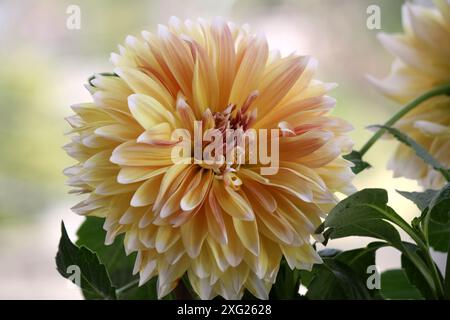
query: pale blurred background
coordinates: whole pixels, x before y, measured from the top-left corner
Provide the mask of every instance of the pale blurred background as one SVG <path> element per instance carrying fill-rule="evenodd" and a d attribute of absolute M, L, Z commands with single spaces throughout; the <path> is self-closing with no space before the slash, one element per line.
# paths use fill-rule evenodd
<path fill-rule="evenodd" d="M 141 30 L 155 30 L 157 24 L 167 22 L 170 16 L 189 18 L 222 16 L 237 23 L 249 23 L 254 31 L 263 30 L 273 48 L 279 48 L 284 55 L 294 51 L 316 57 L 320 64 L 319 79 L 340 84 L 331 94 L 339 100 L 335 113 L 351 122 L 356 127 L 352 135 L 358 149 L 370 135 L 365 126 L 384 122 L 398 107 L 378 94 L 365 79 L 366 73 L 381 77 L 387 73 L 392 59 L 381 47 L 376 38 L 377 30 L 369 30 L 366 25 L 367 7 L 374 3 L 381 8 L 381 32 L 397 32 L 401 30 L 400 15 L 401 0 L 232 0 L 210 1 L 205 0 L 121 1 L 54 0 L 34 1 L 0 0 L 0 249 L 0 299 L 77 299 L 82 297 L 75 287 L 57 273 L 54 260 L 60 233 L 60 221 L 64 220 L 72 238 L 83 219 L 68 209 L 79 200 L 74 196 L 68 196 L 62 169 L 74 163 L 61 148 L 70 139 L 62 134 L 69 129 L 63 118 L 71 113 L 69 106 L 74 103 L 90 101 L 89 96 L 83 85 L 92 73 L 112 71 L 109 56 L 128 34 L 138 35 Z M 399 196 L 394 190 L 420 190 L 416 183 L 403 179 L 394 179 L 385 166 L 394 146 L 393 142 L 380 142 L 367 154 L 367 160 L 376 167 L 361 174 L 355 181 L 358 188 L 369 187 L 385 188 L 389 190 L 391 205 L 408 220 L 419 213 L 414 206 Z M 399 265 L 399 256 L 393 249 L 381 251 L 376 261 L 381 270 Z M 68 5 L 78 5 L 81 10 L 81 30 L 69 30 L 66 26 Z M 364 246 L 368 241 L 354 238 L 333 242 L 328 247 L 348 248 Z"/>

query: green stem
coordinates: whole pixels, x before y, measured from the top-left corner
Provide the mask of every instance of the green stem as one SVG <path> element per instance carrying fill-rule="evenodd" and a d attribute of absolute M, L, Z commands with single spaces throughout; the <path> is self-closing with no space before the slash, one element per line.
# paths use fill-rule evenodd
<path fill-rule="evenodd" d="M 117 289 L 116 290 L 116 294 L 118 297 L 125 292 L 133 288 L 139 283 L 139 279 L 135 279 L 129 283 Z"/>
<path fill-rule="evenodd" d="M 434 284 L 434 288 L 436 292 L 437 298 L 442 298 L 444 295 L 444 290 L 438 270 L 430 254 L 429 246 L 422 240 L 420 236 L 417 235 L 416 231 L 412 228 L 402 219 L 403 224 L 399 225 L 416 243 L 425 256 L 426 262 L 431 273 L 432 281 Z M 419 265 L 415 259 L 408 254 L 411 260 L 415 263 L 419 270 L 423 269 L 421 265 Z M 422 273 L 427 279 L 426 270 L 422 270 Z"/>
<path fill-rule="evenodd" d="M 427 262 L 429 265 L 431 269 L 433 278 L 437 288 L 439 295 L 440 298 L 443 298 L 445 296 L 445 292 L 444 287 L 442 283 L 439 271 L 437 268 L 435 263 L 431 256 L 429 248 L 422 248 L 422 251 L 424 251 Z"/>
<path fill-rule="evenodd" d="M 422 239 L 415 231 L 401 216 L 394 212 L 392 212 L 389 214 L 387 213 L 383 210 L 375 206 L 369 205 L 368 206 L 377 211 L 383 215 L 388 219 L 386 220 L 390 220 L 393 222 L 406 232 L 420 247 L 426 247 L 425 243 Z"/>
<path fill-rule="evenodd" d="M 433 273 L 433 277 L 437 287 L 440 291 L 441 297 L 445 297 L 447 289 L 445 287 L 442 283 L 439 271 L 437 268 L 435 263 L 431 256 L 429 246 L 429 224 L 430 216 L 431 215 L 427 214 L 424 219 L 423 224 L 421 229 L 423 236 L 425 240 L 424 244 L 419 246 L 424 254 L 431 269 Z"/>
<path fill-rule="evenodd" d="M 428 283 L 433 287 L 433 291 L 435 292 L 436 298 L 440 298 L 444 296 L 444 290 L 439 273 L 433 260 L 430 254 L 429 246 L 422 238 L 402 217 L 397 214 L 391 213 L 391 216 L 382 210 L 374 206 L 370 206 L 384 215 L 392 221 L 402 229 L 413 239 L 424 254 L 426 258 L 426 264 L 428 265 L 428 269 L 423 265 L 422 260 L 417 257 L 413 256 L 410 252 L 406 251 L 405 252 L 411 260 L 421 272 L 424 276 Z M 401 248 L 397 248 L 402 251 Z"/>
<path fill-rule="evenodd" d="M 432 290 L 435 299 L 439 299 L 442 296 L 438 286 L 436 282 L 436 278 L 432 272 L 430 274 L 430 271 L 426 263 L 417 254 L 407 250 L 403 250 L 402 246 L 401 248 L 397 247 L 400 251 L 404 253 L 417 268 L 422 274 Z"/>
<path fill-rule="evenodd" d="M 436 298 L 440 299 L 444 297 L 444 288 L 442 284 L 440 274 L 433 259 L 432 259 L 428 245 L 420 239 L 412 228 L 408 228 L 408 230 L 403 229 L 413 238 L 416 243 L 425 256 L 425 261 L 428 268 L 424 269 L 421 263 L 418 263 L 423 259 L 418 260 L 407 252 L 407 254 L 413 262 L 419 269 L 428 281 L 430 285 L 432 285 L 436 295 Z M 426 269 L 431 273 L 431 279 L 428 278 L 428 273 Z M 414 236 L 411 235 L 414 234 Z"/>
<path fill-rule="evenodd" d="M 423 102 L 435 96 L 446 94 L 450 94 L 450 84 L 447 84 L 433 89 L 415 99 L 406 105 L 398 112 L 383 125 L 389 127 L 396 123 L 400 119 L 405 115 Z M 383 129 L 379 129 L 366 143 L 359 152 L 362 157 L 373 145 L 384 133 L 386 131 Z"/>

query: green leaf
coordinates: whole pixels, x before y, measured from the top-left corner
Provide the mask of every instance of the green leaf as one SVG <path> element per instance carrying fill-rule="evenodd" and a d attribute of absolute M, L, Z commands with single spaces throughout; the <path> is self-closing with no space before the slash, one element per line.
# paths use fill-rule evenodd
<path fill-rule="evenodd" d="M 430 218 L 428 226 L 428 240 L 430 244 L 435 250 L 444 252 L 448 252 L 450 249 L 449 245 L 450 231 L 450 183 L 445 186 L 439 192 L 431 202 L 429 206 L 429 212 Z"/>
<path fill-rule="evenodd" d="M 123 234 L 117 237 L 113 244 L 108 246 L 104 245 L 106 234 L 103 228 L 104 219 L 96 217 L 87 217 L 84 223 L 82 224 L 77 233 L 78 238 L 77 245 L 83 245 L 96 252 L 100 258 L 105 264 L 110 275 L 113 285 L 119 288 L 126 286 L 131 283 L 137 283 L 129 289 L 121 293 L 118 298 L 123 300 L 131 299 L 135 300 L 142 299 L 157 299 L 156 282 L 156 278 L 152 279 L 142 286 L 138 287 L 137 282 L 139 278 L 138 275 L 132 275 L 136 254 L 134 253 L 127 256 L 124 249 Z"/>
<path fill-rule="evenodd" d="M 364 248 L 360 248 L 342 252 L 336 256 L 336 259 L 348 265 L 355 273 L 361 281 L 365 283 L 369 275 L 367 272 L 367 268 L 375 264 L 376 251 L 381 248 L 387 246 L 388 244 L 384 242 L 372 242 Z"/>
<path fill-rule="evenodd" d="M 403 143 L 414 150 L 417 156 L 421 158 L 425 162 L 436 170 L 442 173 L 448 182 L 450 178 L 450 170 L 444 165 L 439 162 L 420 145 L 410 137 L 396 129 L 391 127 L 380 125 L 376 125 L 371 127 L 384 129 L 394 136 L 397 140 Z"/>
<path fill-rule="evenodd" d="M 353 150 L 352 152 L 348 154 L 343 156 L 343 158 L 349 161 L 351 161 L 354 165 L 352 168 L 353 173 L 357 174 L 366 169 L 371 167 L 372 166 L 368 163 L 362 160 L 362 158 L 361 154 L 357 151 Z"/>
<path fill-rule="evenodd" d="M 85 247 L 78 247 L 72 243 L 68 236 L 63 222 L 62 221 L 61 230 L 61 237 L 56 258 L 57 269 L 62 276 L 69 279 L 73 274 L 69 271 L 72 266 L 77 266 L 80 270 L 80 285 L 84 295 L 92 299 L 116 299 L 115 289 L 112 284 L 104 264 L 102 264 L 97 255 L 93 252 Z"/>
<path fill-rule="evenodd" d="M 355 222 L 380 219 L 386 218 L 382 211 L 386 210 L 388 199 L 387 192 L 382 189 L 364 189 L 364 190 L 357 192 L 338 203 L 328 215 L 325 221 L 325 227 L 341 227 Z"/>
<path fill-rule="evenodd" d="M 366 236 L 384 240 L 388 243 L 402 252 L 408 257 L 426 278 L 427 284 L 434 289 L 433 280 L 430 276 L 427 270 L 427 265 L 417 253 L 402 242 L 398 232 L 389 222 L 392 222 L 414 235 L 411 228 L 394 210 L 387 205 L 388 198 L 386 190 L 376 189 L 365 189 L 343 200 L 333 209 L 325 220 L 325 226 L 329 228 L 324 232 L 331 238 L 340 238 L 350 236 Z"/>
<path fill-rule="evenodd" d="M 414 263 L 410 259 L 405 253 L 402 253 L 401 258 L 401 265 L 404 270 L 406 275 L 411 283 L 413 285 L 420 291 L 422 296 L 428 299 L 434 299 L 435 297 L 433 293 L 432 289 L 426 279 Z M 423 260 L 422 252 L 415 244 L 404 242 L 405 249 L 410 251 L 410 253 L 413 252 Z"/>
<path fill-rule="evenodd" d="M 342 238 L 350 236 L 355 236 L 370 237 L 387 241 L 389 243 L 393 246 L 397 247 L 401 247 L 401 240 L 400 236 L 398 232 L 392 225 L 387 222 L 383 220 L 369 220 L 367 221 L 361 221 L 348 225 L 336 228 L 332 228 L 330 232 L 330 238 L 335 239 Z"/>
<path fill-rule="evenodd" d="M 366 236 L 384 240 L 397 247 L 401 247 L 401 242 L 400 237 L 396 229 L 385 220 L 397 223 L 401 220 L 392 208 L 387 206 L 388 199 L 387 192 L 382 189 L 365 189 L 354 194 L 343 200 L 334 207 L 325 220 L 324 225 L 329 228 L 325 233 L 328 236 L 333 239 L 351 236 Z"/>
<path fill-rule="evenodd" d="M 406 274 L 405 270 L 401 269 L 397 269 L 395 270 L 390 270 L 386 271 L 381 274 L 381 283 L 380 294 L 383 298 L 387 299 L 402 300 L 420 300 L 424 299 L 419 290 L 412 284 L 410 282 Z"/>
<path fill-rule="evenodd" d="M 132 272 L 135 255 L 126 256 L 123 243 L 123 235 L 118 236 L 113 244 L 107 246 L 104 244 L 106 233 L 103 228 L 104 219 L 96 217 L 87 217 L 84 223 L 80 227 L 77 232 L 78 240 L 76 244 L 80 246 L 83 245 L 97 253 L 97 254 L 106 266 L 113 282 L 118 287 L 124 286 L 130 281 L 130 275 Z"/>
<path fill-rule="evenodd" d="M 440 190 L 427 190 L 424 192 L 407 192 L 399 191 L 399 193 L 414 202 L 422 212 L 422 214 L 418 221 L 424 221 L 425 216 L 429 215 L 428 226 L 428 241 L 435 250 L 446 252 L 448 251 L 448 241 L 450 234 L 450 223 L 449 219 L 450 209 L 450 184 L 448 184 Z"/>
<path fill-rule="evenodd" d="M 304 270 L 301 274 L 301 280 L 302 284 L 308 287 L 307 298 L 312 299 L 371 299 L 377 295 L 377 290 L 369 290 L 366 283 L 369 276 L 367 270 L 369 266 L 375 265 L 375 254 L 377 249 L 387 245 L 385 242 L 373 242 L 366 247 L 342 252 L 330 249 L 320 251 L 319 253 L 325 264 L 319 264 L 314 266 L 312 272 L 306 272 Z"/>
<path fill-rule="evenodd" d="M 307 270 L 300 270 L 300 284 L 306 287 L 307 288 L 309 288 L 310 284 L 316 275 L 318 269 L 317 267 L 313 267 L 313 268 L 311 271 Z"/>
<path fill-rule="evenodd" d="M 359 300 L 370 299 L 370 294 L 364 283 L 357 277 L 352 269 L 347 265 L 333 258 L 323 258 L 323 264 L 315 265 L 313 269 L 314 276 L 308 286 L 306 297 L 313 300 L 333 299 L 355 299 Z"/>
<path fill-rule="evenodd" d="M 397 191 L 399 194 L 415 203 L 420 210 L 423 211 L 428 208 L 429 205 L 433 198 L 437 195 L 438 191 L 429 189 L 423 192 L 415 192 Z"/>
<path fill-rule="evenodd" d="M 445 223 L 449 222 L 450 216 L 450 183 L 446 184 L 432 200 L 429 206 L 429 210 L 430 218 L 436 222 Z"/>
<path fill-rule="evenodd" d="M 444 252 L 448 252 L 449 248 L 450 223 L 444 224 L 440 223 L 430 220 L 428 226 L 429 230 L 428 235 L 428 240 L 432 248 L 437 251 Z"/>

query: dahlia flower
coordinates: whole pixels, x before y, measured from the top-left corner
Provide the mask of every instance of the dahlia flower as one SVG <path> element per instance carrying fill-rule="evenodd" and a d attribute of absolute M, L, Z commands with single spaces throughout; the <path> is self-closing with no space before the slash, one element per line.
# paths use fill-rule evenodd
<path fill-rule="evenodd" d="M 106 244 L 111 244 L 117 235 L 125 233 L 124 246 L 127 253 L 138 252 L 133 273 L 139 273 L 141 285 L 157 275 L 158 297 L 163 297 L 175 288 L 180 278 L 186 273 L 193 289 L 203 300 L 219 295 L 227 299 L 240 299 L 246 289 L 258 298 L 267 299 L 283 256 L 291 268 L 309 269 L 322 260 L 311 245 L 312 236 L 326 213 L 337 201 L 335 192 L 349 193 L 353 192 L 351 164 L 340 156 L 350 151 L 352 143 L 346 134 L 352 127 L 342 120 L 329 115 L 336 101 L 325 94 L 335 85 L 312 79 L 318 63 L 314 59 L 294 54 L 283 57 L 276 51 L 270 52 L 264 35 L 250 33 L 247 26 L 239 27 L 216 18 L 211 23 L 201 20 L 184 22 L 172 17 L 167 27 L 159 26 L 157 33 L 143 32 L 140 38 L 129 36 L 119 52 L 110 56 L 115 68 L 113 74 L 96 74 L 87 85 L 94 102 L 71 106 L 75 114 L 67 119 L 72 128 L 72 141 L 64 149 L 79 162 L 65 171 L 70 186 L 88 197 L 72 208 L 78 214 L 105 218 Z M 259 171 L 263 164 L 231 163 L 212 165 L 172 161 L 171 150 L 183 140 L 173 139 L 172 132 L 180 127 L 192 133 L 195 119 L 207 128 L 275 129 L 279 134 L 279 167 L 275 174 L 264 175 Z"/>
<path fill-rule="evenodd" d="M 383 80 L 368 78 L 387 96 L 398 102 L 403 104 L 439 85 L 450 83 L 450 2 L 445 0 L 435 0 L 436 7 L 427 7 L 406 3 L 402 9 L 402 16 L 404 33 L 392 35 L 380 34 L 379 39 L 386 49 L 396 56 L 390 74 Z M 450 96 L 439 96 L 426 101 L 402 118 L 395 126 L 401 131 L 413 138 L 441 163 L 450 166 Z M 445 180 L 441 174 L 433 169 L 416 156 L 413 150 L 404 145 L 399 145 L 389 163 L 388 167 L 393 170 L 395 178 L 401 176 L 412 179 L 418 180 L 421 185 L 427 188 L 440 188 L 445 184 Z"/>

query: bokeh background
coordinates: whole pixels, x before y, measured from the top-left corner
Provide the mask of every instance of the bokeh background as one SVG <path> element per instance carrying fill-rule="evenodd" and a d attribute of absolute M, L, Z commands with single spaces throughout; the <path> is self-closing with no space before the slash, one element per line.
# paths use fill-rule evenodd
<path fill-rule="evenodd" d="M 238 23 L 249 23 L 253 30 L 264 31 L 272 48 L 279 48 L 284 55 L 294 51 L 316 57 L 320 64 L 318 78 L 340 84 L 331 94 L 339 100 L 334 113 L 351 122 L 355 128 L 352 134 L 357 149 L 371 136 L 366 126 L 383 122 L 399 107 L 378 94 L 365 79 L 366 73 L 381 77 L 388 72 L 392 57 L 382 49 L 376 38 L 377 32 L 401 32 L 400 10 L 403 0 L 220 0 L 146 0 L 123 1 L 113 0 L 59 0 L 29 1 L 0 0 L 0 299 L 81 299 L 80 291 L 57 273 L 54 262 L 60 230 L 60 221 L 64 220 L 72 238 L 83 219 L 69 210 L 80 199 L 68 195 L 62 170 L 73 163 L 61 148 L 70 139 L 63 133 L 69 129 L 63 118 L 71 113 L 69 106 L 75 103 L 89 101 L 89 96 L 83 85 L 92 73 L 112 71 L 109 56 L 128 34 L 137 35 L 143 30 L 155 30 L 158 23 L 165 24 L 172 15 L 182 18 L 209 18 L 220 16 Z M 403 179 L 394 179 L 385 166 L 395 143 L 383 141 L 378 143 L 367 155 L 367 159 L 375 168 L 360 174 L 355 181 L 358 188 L 371 187 L 386 188 L 389 192 L 391 205 L 408 220 L 419 213 L 414 206 L 396 194 L 395 190 L 419 190 L 417 183 Z M 376 258 L 380 270 L 399 266 L 399 255 L 392 249 L 383 249 Z M 371 3 L 381 7 L 381 30 L 369 30 L 366 25 L 366 9 Z M 78 5 L 81 10 L 81 30 L 69 30 L 66 26 L 68 5 Z M 353 238 L 333 242 L 328 246 L 340 248 L 360 247 L 367 243 L 367 239 Z"/>

